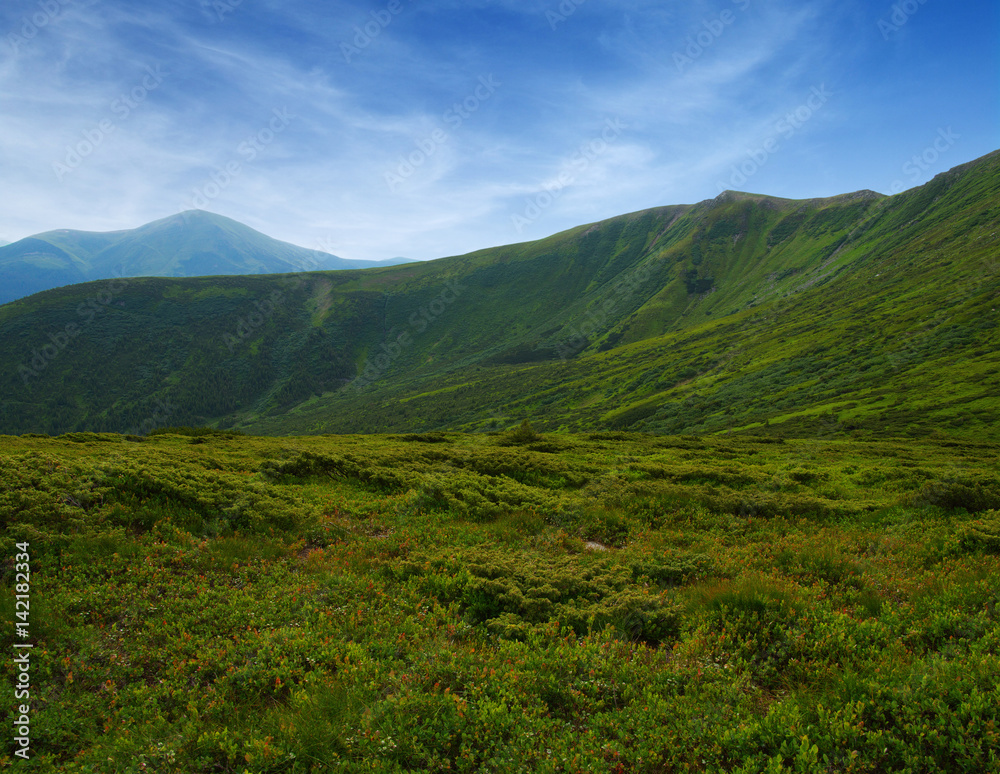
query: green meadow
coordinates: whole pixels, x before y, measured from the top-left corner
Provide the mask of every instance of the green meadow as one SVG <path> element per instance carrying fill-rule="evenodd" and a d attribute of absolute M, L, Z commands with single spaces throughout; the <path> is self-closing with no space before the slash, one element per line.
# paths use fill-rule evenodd
<path fill-rule="evenodd" d="M 30 761 L 0 751 L 0 765 L 26 771 L 111 772 L 863 772 L 1000 771 L 1000 618 L 1000 481 L 998 444 L 932 435 L 922 439 L 786 438 L 763 435 L 679 436 L 616 432 L 538 434 L 526 424 L 500 432 L 266 438 L 180 428 L 139 436 L 83 433 L 0 437 L 0 500 L 5 633 L 15 620 L 15 546 L 27 542 L 30 559 Z M 14 706 L 15 666 L 8 656 L 2 661 L 5 706 Z"/>

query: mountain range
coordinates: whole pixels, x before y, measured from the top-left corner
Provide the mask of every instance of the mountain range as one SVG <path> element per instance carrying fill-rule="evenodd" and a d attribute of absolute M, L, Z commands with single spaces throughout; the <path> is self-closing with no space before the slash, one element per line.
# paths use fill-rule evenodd
<path fill-rule="evenodd" d="M 973 438 L 996 432 L 1000 418 L 1000 276 L 1000 151 L 937 176 L 925 185 L 890 197 L 865 190 L 823 199 L 795 200 L 728 191 L 698 204 L 659 207 L 581 226 L 545 239 L 424 262 L 370 269 L 220 277 L 115 279 L 50 290 L 0 307 L 0 433 L 59 433 L 81 430 L 141 433 L 162 425 L 210 425 L 266 435 L 500 429 L 528 418 L 541 430 L 629 430 L 662 433 L 741 432 L 808 436 L 945 434 Z M 175 218 L 158 227 L 175 230 L 163 243 L 195 251 L 198 240 Z"/>
<path fill-rule="evenodd" d="M 344 259 L 319 250 L 311 250 L 276 240 L 232 219 L 200 210 L 190 210 L 134 229 L 109 232 L 91 232 L 61 229 L 34 235 L 10 244 L 0 243 L 0 304 L 41 291 L 92 280 L 144 276 L 185 277 L 219 275 L 268 274 L 308 269 L 331 270 L 354 269 L 405 263 L 408 259 L 400 258 L 377 262 Z"/>

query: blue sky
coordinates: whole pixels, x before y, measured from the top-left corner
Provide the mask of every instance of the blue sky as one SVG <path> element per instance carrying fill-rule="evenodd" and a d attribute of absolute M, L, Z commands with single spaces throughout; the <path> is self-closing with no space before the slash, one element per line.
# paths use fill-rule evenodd
<path fill-rule="evenodd" d="M 399 0 L 310 2 L 306 0 L 170 0 L 142 5 L 111 0 L 7 0 L 0 11 L 0 239 L 11 241 L 52 228 L 114 231 L 197 207 L 232 217 L 277 238 L 351 258 L 434 258 L 543 237 L 566 228 L 653 206 L 697 202 L 730 188 L 793 198 L 821 197 L 866 188 L 886 193 L 902 190 L 1000 147 L 1000 11 L 994 0 L 771 0 L 659 0 Z"/>

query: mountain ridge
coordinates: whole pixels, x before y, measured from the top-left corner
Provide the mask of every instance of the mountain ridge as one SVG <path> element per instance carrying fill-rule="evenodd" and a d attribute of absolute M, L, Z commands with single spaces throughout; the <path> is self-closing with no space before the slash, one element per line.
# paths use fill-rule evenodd
<path fill-rule="evenodd" d="M 489 430 L 529 415 L 542 429 L 668 432 L 748 432 L 922 434 L 936 427 L 973 436 L 1000 424 L 996 259 L 1000 218 L 1000 155 L 994 154 L 891 198 L 862 192 L 811 200 L 776 200 L 758 195 L 659 207 L 579 226 L 543 239 L 424 262 L 367 270 L 217 278 L 129 280 L 125 288 L 98 282 L 46 293 L 0 307 L 0 387 L 8 398 L 0 412 L 0 432 L 126 431 L 166 424 L 210 424 L 269 434 L 433 430 Z M 69 342 L 66 325 L 87 326 Z"/>

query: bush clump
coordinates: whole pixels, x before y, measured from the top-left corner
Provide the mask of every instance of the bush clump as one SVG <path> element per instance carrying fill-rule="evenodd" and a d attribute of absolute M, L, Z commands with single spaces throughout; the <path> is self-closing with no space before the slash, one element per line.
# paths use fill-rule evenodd
<path fill-rule="evenodd" d="M 973 520 L 961 525 L 958 531 L 962 546 L 966 551 L 981 550 L 987 553 L 1000 554 L 1000 512 L 992 509 L 983 514 L 982 518 Z"/>
<path fill-rule="evenodd" d="M 636 579 L 647 578 L 662 586 L 678 586 L 688 581 L 709 575 L 713 569 L 713 563 L 710 557 L 705 554 L 677 551 L 661 557 L 645 559 L 631 563 L 632 574 Z"/>
<path fill-rule="evenodd" d="M 931 505 L 950 510 L 963 509 L 970 513 L 977 513 L 1000 508 L 1000 482 L 993 480 L 951 479 L 932 481 L 924 485 L 920 490 L 909 497 L 908 504 L 917 505 Z"/>
<path fill-rule="evenodd" d="M 512 445 L 522 445 L 534 443 L 542 440 L 542 436 L 536 432 L 528 420 L 524 419 L 518 427 L 508 431 L 498 439 L 498 444 L 503 446 Z"/>
<path fill-rule="evenodd" d="M 416 557 L 386 569 L 391 576 L 412 578 L 421 591 L 434 595 L 444 604 L 458 603 L 467 620 L 502 638 L 524 639 L 539 626 L 555 621 L 581 635 L 613 626 L 633 640 L 655 644 L 677 636 L 681 628 L 681 608 L 667 592 L 656 593 L 634 587 L 629 569 L 608 561 L 596 561 L 583 569 L 573 557 L 513 554 L 509 550 L 484 548 L 467 552 L 460 556 L 450 555 L 422 561 Z"/>

